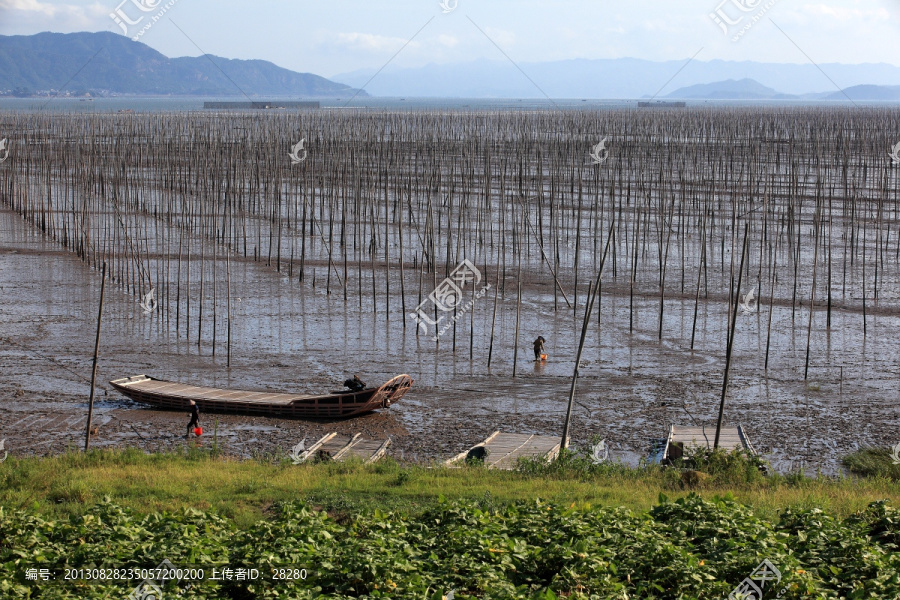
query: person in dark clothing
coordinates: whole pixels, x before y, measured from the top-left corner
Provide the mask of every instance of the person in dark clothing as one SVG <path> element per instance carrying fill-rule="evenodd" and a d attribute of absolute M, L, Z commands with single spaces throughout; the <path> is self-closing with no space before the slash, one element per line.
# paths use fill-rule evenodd
<path fill-rule="evenodd" d="M 544 342 L 546 341 L 542 336 L 538 336 L 538 338 L 533 342 L 535 361 L 541 360 L 541 355 L 544 349 Z"/>
<path fill-rule="evenodd" d="M 358 375 L 354 375 L 352 379 L 345 380 L 344 385 L 352 392 L 357 392 L 365 389 L 366 385 L 359 377 Z"/>
<path fill-rule="evenodd" d="M 200 426 L 199 409 L 195 401 L 191 400 L 190 402 L 191 410 L 191 417 L 189 422 L 187 426 L 187 432 L 186 437 L 189 438 L 191 433 L 194 428 Z"/>

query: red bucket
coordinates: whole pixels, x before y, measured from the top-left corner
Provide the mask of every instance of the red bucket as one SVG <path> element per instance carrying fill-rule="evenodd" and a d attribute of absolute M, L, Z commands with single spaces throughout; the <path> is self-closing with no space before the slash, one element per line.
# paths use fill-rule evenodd
<path fill-rule="evenodd" d="M 201 427 L 196 427 L 194 430 L 195 435 L 199 437 L 200 436 L 201 436 L 203 431 Z"/>

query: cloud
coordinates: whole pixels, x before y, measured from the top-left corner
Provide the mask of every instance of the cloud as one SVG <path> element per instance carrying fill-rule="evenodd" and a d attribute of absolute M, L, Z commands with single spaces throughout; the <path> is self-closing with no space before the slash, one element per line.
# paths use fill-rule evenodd
<path fill-rule="evenodd" d="M 383 36 L 374 34 L 353 32 L 349 33 L 338 33 L 337 40 L 340 45 L 354 49 L 360 50 L 381 52 L 386 51 L 395 51 L 407 44 L 411 47 L 415 47 L 419 44 L 414 41 L 408 43 L 408 40 L 396 37 Z"/>
<path fill-rule="evenodd" d="M 113 7 L 94 2 L 89 4 L 51 3 L 34 0 L 0 0 L 0 12 L 3 16 L 0 33 L 13 34 L 29 34 L 39 31 L 54 31 L 63 33 L 80 31 L 99 30 L 107 28 L 108 15 Z"/>
<path fill-rule="evenodd" d="M 76 8 L 66 5 L 53 5 L 42 3 L 37 0 L 0 0 L 0 10 L 7 11 L 20 11 L 36 13 L 40 13 L 49 16 L 54 16 L 59 10 L 69 8 Z"/>
<path fill-rule="evenodd" d="M 459 44 L 459 39 L 453 36 L 442 34 L 438 36 L 438 43 L 446 47 L 450 48 L 454 47 Z"/>
<path fill-rule="evenodd" d="M 510 31 L 492 27 L 486 27 L 483 29 L 492 41 L 504 49 L 515 44 L 516 40 L 516 36 L 515 33 Z"/>
<path fill-rule="evenodd" d="M 883 8 L 864 9 L 841 6 L 822 4 L 810 4 L 803 5 L 802 13 L 824 16 L 844 24 L 850 21 L 879 20 L 878 21 L 890 19 L 891 14 L 887 9 Z"/>

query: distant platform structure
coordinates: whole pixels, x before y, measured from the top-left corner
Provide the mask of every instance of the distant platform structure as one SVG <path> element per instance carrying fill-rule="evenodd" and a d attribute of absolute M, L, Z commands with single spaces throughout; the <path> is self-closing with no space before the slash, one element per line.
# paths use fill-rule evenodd
<path fill-rule="evenodd" d="M 203 109 L 286 109 L 291 108 L 312 109 L 316 109 L 320 108 L 320 101 L 274 101 L 229 102 L 231 101 L 214 101 L 204 102 Z"/>
<path fill-rule="evenodd" d="M 643 108 L 682 108 L 686 107 L 686 102 L 680 101 L 664 101 L 650 102 L 642 101 L 638 103 L 638 107 Z"/>

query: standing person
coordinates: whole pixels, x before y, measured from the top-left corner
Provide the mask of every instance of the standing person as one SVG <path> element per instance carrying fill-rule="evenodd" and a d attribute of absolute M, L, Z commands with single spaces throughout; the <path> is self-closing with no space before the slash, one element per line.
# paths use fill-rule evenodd
<path fill-rule="evenodd" d="M 542 336 L 538 336 L 538 337 L 533 343 L 535 361 L 539 361 L 541 359 L 541 355 L 544 349 L 544 342 L 546 341 Z"/>
<path fill-rule="evenodd" d="M 187 426 L 187 432 L 186 437 L 189 438 L 191 433 L 192 429 L 200 426 L 199 413 L 199 409 L 195 401 L 191 400 L 190 402 L 191 410 L 191 417 L 189 422 Z"/>

